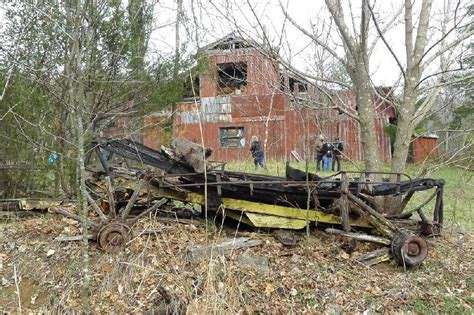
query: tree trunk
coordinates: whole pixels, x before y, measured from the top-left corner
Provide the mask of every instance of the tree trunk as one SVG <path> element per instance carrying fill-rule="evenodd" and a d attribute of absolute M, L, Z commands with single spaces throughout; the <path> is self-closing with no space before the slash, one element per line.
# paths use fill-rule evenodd
<path fill-rule="evenodd" d="M 412 14 L 413 4 L 412 0 L 405 0 L 405 12 L 404 16 L 405 24 L 405 38 L 406 68 L 404 72 L 404 86 L 402 103 L 398 111 L 398 120 L 394 150 L 394 154 L 391 165 L 391 172 L 398 173 L 404 172 L 412 135 L 416 126 L 415 118 L 416 104 L 420 94 L 419 86 L 421 75 L 423 71 L 422 61 L 426 47 L 432 0 L 423 0 L 417 28 L 413 28 L 413 18 Z M 387 196 L 385 199 L 385 213 L 390 214 L 400 214 L 403 210 L 401 196 Z M 414 35 L 416 29 L 416 37 L 414 42 Z M 394 175 L 391 180 L 395 181 Z"/>
<path fill-rule="evenodd" d="M 375 118 L 376 118 L 374 105 L 372 101 L 372 89 L 370 85 L 370 81 L 368 75 L 362 73 L 356 69 L 350 72 L 351 79 L 354 84 L 356 96 L 356 105 L 358 108 L 358 113 L 360 122 L 361 134 L 361 139 L 363 155 L 363 159 L 365 163 L 365 169 L 368 171 L 379 171 L 380 166 L 379 153 L 375 124 Z M 358 66 L 364 68 L 363 64 Z"/>
<path fill-rule="evenodd" d="M 82 274 L 83 280 L 81 294 L 83 312 L 87 314 L 90 313 L 90 282 L 91 278 L 89 270 L 88 229 L 88 206 L 86 197 L 86 183 L 85 185 L 86 174 L 84 162 L 85 160 L 85 135 L 86 129 L 84 126 L 85 116 L 85 97 L 84 92 L 85 80 L 83 72 L 83 52 L 82 47 L 88 44 L 86 40 L 82 41 L 82 18 L 88 4 L 77 1 L 76 6 L 70 8 L 73 15 L 74 24 L 72 26 L 73 30 L 72 35 L 72 44 L 69 61 L 66 65 L 66 70 L 69 88 L 69 105 L 73 108 L 72 112 L 73 116 L 75 135 L 75 143 L 77 150 L 76 168 L 77 172 L 76 177 L 79 184 L 77 198 L 77 209 L 81 212 L 82 220 L 82 244 L 81 248 L 82 254 Z"/>
<path fill-rule="evenodd" d="M 412 90 L 412 87 L 407 85 L 405 88 L 403 100 L 403 107 L 398 117 L 396 136 L 394 145 L 395 149 L 391 165 L 391 172 L 398 173 L 404 172 L 405 170 L 409 149 L 410 144 L 414 126 L 412 124 L 412 119 L 415 107 L 416 100 L 413 94 L 408 90 Z"/>
<path fill-rule="evenodd" d="M 364 83 L 362 89 L 357 88 L 357 102 L 359 109 L 359 114 L 361 130 L 361 139 L 365 165 L 365 169 L 368 171 L 379 171 L 380 164 L 379 153 L 375 124 L 375 110 L 372 102 L 371 89 Z"/>

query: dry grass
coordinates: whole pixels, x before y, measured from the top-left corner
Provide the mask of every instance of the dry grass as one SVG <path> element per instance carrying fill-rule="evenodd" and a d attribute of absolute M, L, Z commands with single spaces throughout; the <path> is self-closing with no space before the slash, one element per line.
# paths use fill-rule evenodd
<path fill-rule="evenodd" d="M 239 232 L 238 236 L 248 236 L 262 240 L 264 245 L 244 250 L 238 250 L 225 256 L 212 256 L 198 263 L 189 262 L 186 255 L 188 246 L 205 244 L 206 230 L 202 224 L 191 225 L 175 224 L 168 227 L 146 218 L 134 231 L 139 231 L 152 226 L 157 230 L 156 235 L 143 235 L 134 239 L 125 252 L 114 255 L 104 254 L 93 243 L 90 249 L 92 282 L 91 297 L 94 313 L 133 313 L 151 310 L 186 311 L 191 314 L 310 313 L 340 311 L 351 313 L 369 310 L 389 313 L 412 310 L 422 313 L 439 311 L 452 314 L 472 313 L 473 289 L 472 267 L 473 243 L 470 234 L 448 232 L 443 238 L 433 241 L 429 258 L 422 267 L 405 273 L 402 269 L 390 264 L 383 264 L 371 269 L 353 263 L 352 259 L 372 249 L 373 245 L 359 243 L 356 252 L 350 256 L 340 249 L 345 240 L 315 230 L 309 239 L 294 247 L 285 247 L 264 233 Z M 32 218 L 2 225 L 0 244 L 2 251 L 1 277 L 9 282 L 0 292 L 0 303 L 5 311 L 17 311 L 18 307 L 13 280 L 13 264 L 17 267 L 21 280 L 19 284 L 23 311 L 46 310 L 56 312 L 80 310 L 81 263 L 79 243 L 53 243 L 53 239 L 68 227 L 73 231 L 75 227 L 71 223 L 52 216 Z M 212 244 L 234 236 L 235 231 L 215 229 L 207 236 Z M 242 256 L 268 259 L 268 266 L 261 268 L 242 263 Z M 46 252 L 51 249 L 56 251 L 48 258 Z"/>
<path fill-rule="evenodd" d="M 421 267 L 407 272 L 391 264 L 381 264 L 370 269 L 353 263 L 354 258 L 375 248 L 373 244 L 359 243 L 355 253 L 348 255 L 340 248 L 347 240 L 318 231 L 313 231 L 311 237 L 294 247 L 285 247 L 263 231 L 259 233 L 217 227 L 211 223 L 206 227 L 200 220 L 194 224 L 175 224 L 165 225 L 148 218 L 143 219 L 134 230 L 136 234 L 153 227 L 157 233 L 136 236 L 124 252 L 114 255 L 102 253 L 93 242 L 90 247 L 91 295 L 93 313 L 136 313 L 150 310 L 168 312 L 196 314 L 311 313 L 361 313 L 368 310 L 378 313 L 431 313 L 472 314 L 474 285 L 472 259 L 474 252 L 470 206 L 473 202 L 472 175 L 453 168 L 443 168 L 430 176 L 446 178 L 445 207 L 449 225 L 442 238 L 431 240 L 429 258 Z M 52 241 L 60 234 L 72 235 L 79 232 L 77 223 L 50 214 L 0 221 L 0 311 L 19 312 L 19 299 L 24 312 L 60 312 L 80 310 L 81 268 L 80 247 L 78 243 L 59 243 Z M 249 236 L 262 241 L 263 245 L 244 250 L 238 250 L 225 256 L 214 256 L 193 264 L 186 258 L 189 246 L 220 242 L 236 236 Z M 261 268 L 242 262 L 242 257 L 264 259 L 269 264 Z M 283 163 L 269 162 L 271 172 L 282 170 Z M 14 266 L 17 270 L 20 292 L 16 293 L 13 272 Z M 48 250 L 54 250 L 54 255 L 47 256 Z"/>

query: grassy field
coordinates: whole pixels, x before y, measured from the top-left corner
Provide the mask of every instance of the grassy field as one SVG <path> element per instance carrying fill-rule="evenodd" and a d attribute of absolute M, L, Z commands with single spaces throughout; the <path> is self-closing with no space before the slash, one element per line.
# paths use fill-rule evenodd
<path fill-rule="evenodd" d="M 442 178 L 446 181 L 444 193 L 444 206 L 445 220 L 449 227 L 458 227 L 474 229 L 474 215 L 473 211 L 474 205 L 474 172 L 465 170 L 461 168 L 453 166 L 444 166 L 429 173 L 425 177 L 436 178 L 434 179 Z M 281 176 L 285 176 L 285 162 L 272 160 L 267 161 L 268 172 L 261 168 L 256 171 L 251 159 L 243 161 L 227 163 L 227 168 L 231 170 Z M 423 167 L 432 168 L 436 168 L 436 164 L 426 165 L 419 165 L 409 164 L 405 173 L 416 178 Z M 432 191 L 417 192 L 408 206 L 408 210 L 419 204 L 430 195 Z M 365 168 L 361 162 L 355 163 L 343 162 L 343 169 L 347 171 L 361 171 Z M 302 170 L 306 169 L 305 162 L 298 163 L 292 162 L 291 166 Z M 434 200 L 424 207 L 426 214 L 430 214 L 434 204 Z M 308 172 L 315 172 L 316 168 L 314 161 L 308 164 Z M 317 172 L 321 176 L 329 176 L 334 172 Z M 389 172 L 389 164 L 384 164 L 384 170 Z"/>

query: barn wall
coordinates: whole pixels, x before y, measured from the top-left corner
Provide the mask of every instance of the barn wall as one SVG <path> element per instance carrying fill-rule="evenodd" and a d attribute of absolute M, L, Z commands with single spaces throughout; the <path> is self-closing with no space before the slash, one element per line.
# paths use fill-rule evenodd
<path fill-rule="evenodd" d="M 150 115 L 144 116 L 143 120 L 143 124 L 141 132 L 142 134 L 142 143 L 145 145 L 154 149 L 160 149 L 162 145 L 169 146 L 171 138 L 171 126 L 170 113 L 159 113 L 161 114 Z"/>
<path fill-rule="evenodd" d="M 416 164 L 418 162 L 422 162 L 428 158 L 438 157 L 438 139 L 433 137 L 417 137 L 412 140 L 413 160 Z"/>
<path fill-rule="evenodd" d="M 200 102 L 179 104 L 178 113 L 175 117 L 175 136 L 201 142 L 201 132 L 206 145 L 215 150 L 211 159 L 224 160 L 250 159 L 249 147 L 251 137 L 256 134 L 265 148 L 267 158 L 283 160 L 291 159 L 291 151 L 295 149 L 303 158 L 306 151 L 310 158 L 314 159 L 314 148 L 318 137 L 321 133 L 330 141 L 334 141 L 338 136 L 345 145 L 345 158 L 356 161 L 363 159 L 359 123 L 354 119 L 333 109 L 314 110 L 293 101 L 288 95 L 288 91 L 281 91 L 280 72 L 274 62 L 252 49 L 244 49 L 235 51 L 213 51 L 208 58 L 210 71 L 200 77 Z M 227 95 L 220 95 L 217 80 L 217 64 L 245 62 L 247 66 L 247 85 L 245 89 L 239 89 Z M 380 154 L 383 160 L 390 160 L 390 141 L 383 128 L 388 121 L 386 112 L 390 105 L 386 100 L 374 96 L 377 108 L 376 127 Z M 245 146 L 236 148 L 222 147 L 220 141 L 220 128 L 239 127 L 244 128 Z M 349 106 L 350 110 L 355 111 L 355 96 L 349 92 L 338 92 L 337 99 Z"/>

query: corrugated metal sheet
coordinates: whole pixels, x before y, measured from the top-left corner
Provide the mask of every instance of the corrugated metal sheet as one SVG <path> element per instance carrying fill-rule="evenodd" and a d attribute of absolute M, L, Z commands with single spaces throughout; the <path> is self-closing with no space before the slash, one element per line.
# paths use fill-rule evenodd
<path fill-rule="evenodd" d="M 230 100 L 230 96 L 218 96 L 214 97 L 207 97 L 201 98 L 201 111 L 205 114 L 230 114 L 232 110 L 231 102 Z"/>
<path fill-rule="evenodd" d="M 207 122 L 232 122 L 232 115 L 230 114 L 206 114 L 204 117 L 204 121 Z"/>
<path fill-rule="evenodd" d="M 202 123 L 221 122 L 232 122 L 232 115 L 230 114 L 206 114 L 202 116 Z M 190 124 L 198 124 L 199 122 L 199 113 L 197 112 L 183 112 L 179 114 L 180 116 L 181 124 L 187 125 Z"/>
<path fill-rule="evenodd" d="M 223 122 L 232 122 L 232 114 L 231 116 L 232 108 L 230 98 L 229 96 L 217 96 L 215 97 L 207 97 L 201 98 L 200 103 L 200 109 L 202 114 L 202 123 Z M 199 112 L 195 111 L 184 111 L 179 114 L 180 116 L 181 123 L 186 125 L 189 124 L 195 124 L 199 123 Z"/>

